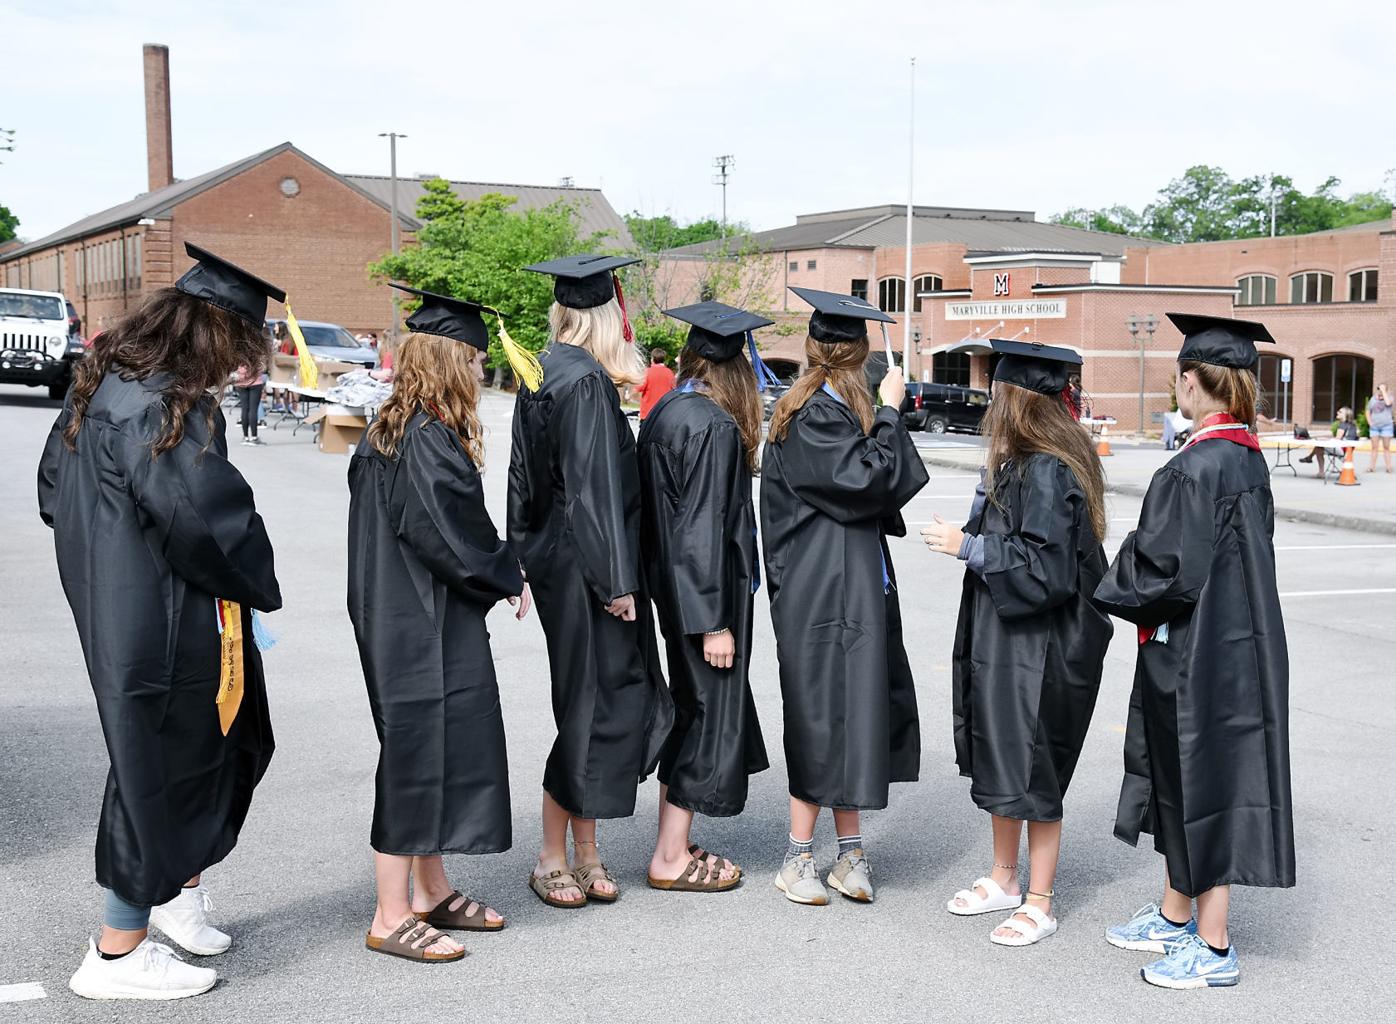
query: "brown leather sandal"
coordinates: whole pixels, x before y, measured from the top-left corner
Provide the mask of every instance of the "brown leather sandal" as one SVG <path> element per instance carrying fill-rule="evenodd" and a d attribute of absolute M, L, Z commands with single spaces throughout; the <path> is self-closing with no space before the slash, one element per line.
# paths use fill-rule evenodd
<path fill-rule="evenodd" d="M 559 908 L 570 909 L 585 906 L 588 901 L 582 886 L 573 872 L 567 869 L 557 869 L 540 876 L 530 872 L 528 880 L 529 887 L 547 905 Z M 574 900 L 564 900 L 555 894 L 568 888 L 575 888 L 583 891 L 582 898 Z"/>
<path fill-rule="evenodd" d="M 606 903 L 615 903 L 620 895 L 618 882 L 609 872 L 603 863 L 599 861 L 575 864 L 573 870 L 588 900 L 593 900 Z M 609 893 L 594 891 L 592 886 L 601 881 L 608 881 L 616 886 L 616 891 Z"/>
<path fill-rule="evenodd" d="M 722 865 L 720 857 L 717 861 L 710 861 L 707 854 L 700 850 L 701 856 L 693 855 L 679 877 L 671 880 L 648 876 L 648 883 L 651 888 L 673 892 L 722 892 L 736 887 L 741 881 L 740 871 L 733 866 L 734 876 L 726 879 L 721 878 Z"/>
<path fill-rule="evenodd" d="M 726 857 L 708 852 L 696 843 L 691 843 L 686 849 L 690 856 L 701 860 L 713 857 L 729 866 L 736 878 L 741 878 L 743 873 L 741 868 Z"/>
<path fill-rule="evenodd" d="M 388 936 L 382 938 L 367 933 L 365 944 L 368 949 L 375 952 L 421 962 L 449 962 L 461 960 L 467 954 L 464 949 L 450 953 L 429 952 L 428 947 L 446 936 L 440 931 L 417 919 L 414 915 L 407 918 Z"/>
<path fill-rule="evenodd" d="M 504 920 L 494 921 L 488 920 L 486 904 L 466 896 L 457 890 L 445 899 L 429 912 L 416 914 L 418 919 L 437 929 L 477 931 L 488 931 L 501 930 L 505 924 Z M 472 903 L 475 907 L 474 912 L 466 913 Z M 459 900 L 459 904 L 455 909 L 451 909 L 451 905 Z"/>

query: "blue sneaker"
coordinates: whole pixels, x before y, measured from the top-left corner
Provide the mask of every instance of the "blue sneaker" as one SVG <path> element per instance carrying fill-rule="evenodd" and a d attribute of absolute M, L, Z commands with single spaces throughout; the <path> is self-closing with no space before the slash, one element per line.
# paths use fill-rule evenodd
<path fill-rule="evenodd" d="M 1150 963 L 1141 969 L 1141 977 L 1152 985 L 1173 989 L 1188 989 L 1235 986 L 1239 979 L 1239 965 L 1234 946 L 1223 956 L 1218 956 L 1198 935 L 1191 935 L 1186 940 L 1174 944 L 1163 959 Z"/>
<path fill-rule="evenodd" d="M 1197 933 L 1195 921 L 1189 920 L 1183 927 L 1179 928 L 1164 918 L 1158 905 L 1151 904 L 1139 910 L 1126 924 L 1109 927 L 1105 933 L 1106 940 L 1115 947 L 1131 951 L 1166 954 L 1170 946 Z"/>

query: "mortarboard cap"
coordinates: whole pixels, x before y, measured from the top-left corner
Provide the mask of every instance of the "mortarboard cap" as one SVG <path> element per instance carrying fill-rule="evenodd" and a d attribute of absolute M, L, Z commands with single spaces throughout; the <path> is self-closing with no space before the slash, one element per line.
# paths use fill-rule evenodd
<path fill-rule="evenodd" d="M 994 371 L 994 380 L 1006 383 L 1043 394 L 1058 395 L 1066 389 L 1070 374 L 1082 364 L 1082 357 L 1071 349 L 1034 343 L 990 339 L 991 350 L 1000 356 Z"/>
<path fill-rule="evenodd" d="M 267 298 L 282 302 L 287 298 L 284 291 L 191 242 L 185 242 L 186 253 L 196 261 L 195 265 L 174 283 L 176 289 L 236 315 L 260 328 L 265 325 Z"/>
<path fill-rule="evenodd" d="M 577 255 L 526 266 L 524 270 L 555 276 L 554 297 L 558 303 L 571 308 L 586 309 L 603 305 L 616 295 L 613 273 L 619 268 L 640 262 L 638 258 L 619 256 Z"/>
<path fill-rule="evenodd" d="M 478 303 L 424 291 L 398 284 L 391 284 L 392 288 L 420 297 L 422 301 L 418 309 L 406 319 L 406 326 L 412 331 L 444 337 L 467 343 L 486 352 L 489 346 L 488 330 L 481 314 L 486 312 L 499 317 L 498 311 Z"/>
<path fill-rule="evenodd" d="M 709 301 L 663 311 L 666 315 L 691 325 L 685 345 L 709 361 L 722 362 L 738 356 L 746 344 L 746 334 L 759 328 L 771 325 L 774 321 L 716 301 Z"/>
<path fill-rule="evenodd" d="M 816 341 L 831 344 L 862 339 L 867 333 L 865 321 L 871 320 L 892 323 L 894 319 L 865 300 L 848 295 L 790 286 L 790 290 L 815 308 L 809 322 L 809 333 Z"/>
<path fill-rule="evenodd" d="M 1275 343 L 1273 338 L 1263 324 L 1224 317 L 1179 313 L 1167 313 L 1168 317 L 1184 336 L 1184 343 L 1178 357 L 1179 361 L 1193 361 L 1230 368 L 1247 369 L 1254 367 L 1258 359 L 1255 342 Z"/>

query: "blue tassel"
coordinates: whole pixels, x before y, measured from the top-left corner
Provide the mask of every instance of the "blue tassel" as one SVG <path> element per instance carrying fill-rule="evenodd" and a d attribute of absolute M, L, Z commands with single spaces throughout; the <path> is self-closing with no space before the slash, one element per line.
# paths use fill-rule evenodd
<path fill-rule="evenodd" d="M 763 392 L 773 385 L 779 384 L 779 380 L 760 357 L 752 332 L 747 330 L 746 335 L 751 360 L 757 381 L 758 389 Z"/>
<path fill-rule="evenodd" d="M 258 650 L 264 652 L 270 650 L 277 642 L 276 638 L 265 625 L 258 612 L 254 609 L 251 614 L 253 641 Z"/>

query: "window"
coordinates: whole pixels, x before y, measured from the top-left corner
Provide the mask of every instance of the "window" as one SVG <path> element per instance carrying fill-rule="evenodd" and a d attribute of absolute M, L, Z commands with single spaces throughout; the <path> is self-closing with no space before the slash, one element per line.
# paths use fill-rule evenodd
<path fill-rule="evenodd" d="M 1290 302 L 1296 304 L 1326 303 L 1333 301 L 1332 294 L 1333 279 L 1331 274 L 1314 271 L 1294 275 L 1291 279 Z"/>
<path fill-rule="evenodd" d="M 1250 305 L 1275 304 L 1277 300 L 1277 280 L 1274 276 L 1256 274 L 1240 278 L 1238 282 L 1239 293 L 1235 305 Z"/>
<path fill-rule="evenodd" d="M 812 271 L 816 270 L 817 266 L 817 260 L 811 259 L 807 261 L 806 268 L 808 271 Z"/>
<path fill-rule="evenodd" d="M 1258 409 L 1260 414 L 1276 420 L 1287 421 L 1292 412 L 1293 384 L 1286 385 L 1281 382 L 1281 363 L 1286 357 L 1268 352 L 1260 355 L 1256 370 L 1258 390 Z"/>
<path fill-rule="evenodd" d="M 905 312 L 905 280 L 900 278 L 887 278 L 879 281 L 879 308 L 885 312 Z"/>
<path fill-rule="evenodd" d="M 1342 354 L 1324 357 L 1313 360 L 1313 398 L 1312 421 L 1316 423 L 1327 423 L 1336 419 L 1337 410 L 1345 405 L 1360 413 L 1364 404 L 1373 391 L 1373 360 L 1359 356 Z"/>
<path fill-rule="evenodd" d="M 1375 302 L 1377 298 L 1378 270 L 1373 268 L 1362 270 L 1349 274 L 1349 302 Z"/>
<path fill-rule="evenodd" d="M 850 294 L 854 297 L 866 301 L 868 292 L 868 279 L 852 279 L 850 285 Z"/>
<path fill-rule="evenodd" d="M 962 352 L 939 352 L 932 356 L 932 380 L 937 383 L 968 387 L 970 383 L 970 356 Z"/>
<path fill-rule="evenodd" d="M 941 277 L 937 275 L 925 275 L 915 279 L 913 294 L 913 312 L 922 312 L 922 306 L 921 293 L 943 290 L 943 282 Z"/>
<path fill-rule="evenodd" d="M 789 261 L 788 266 L 789 272 L 797 272 L 799 269 L 799 263 L 796 259 L 796 261 Z"/>
<path fill-rule="evenodd" d="M 142 263 L 143 235 L 133 235 L 128 238 L 128 277 L 133 290 L 140 291 L 142 283 Z"/>

